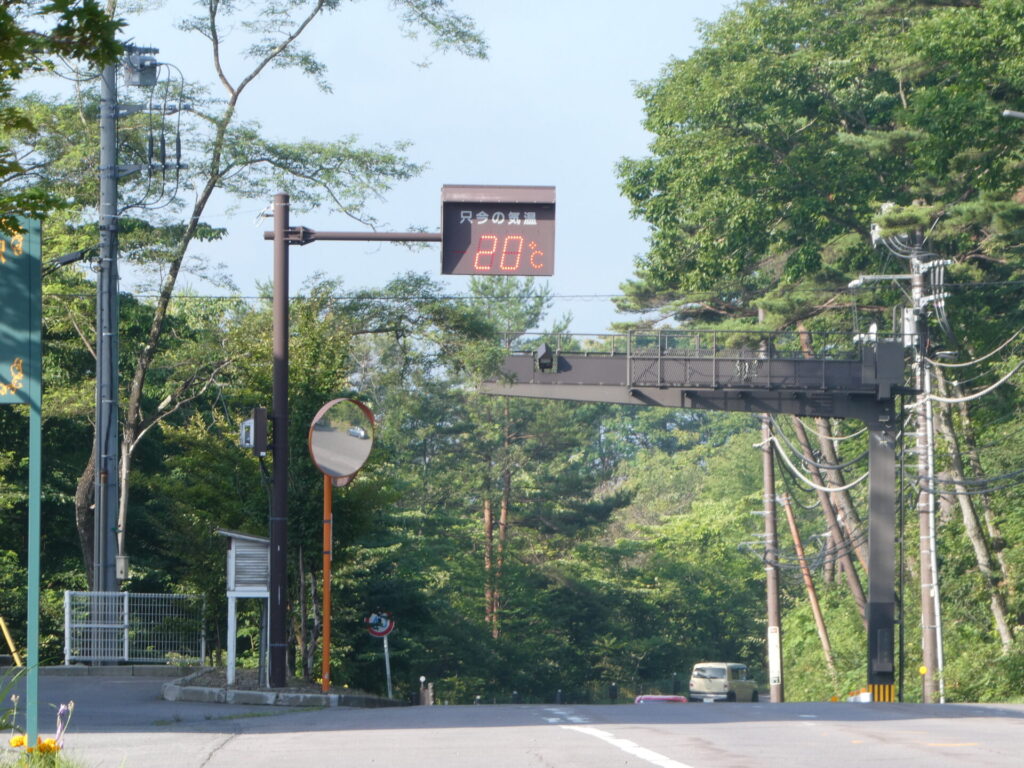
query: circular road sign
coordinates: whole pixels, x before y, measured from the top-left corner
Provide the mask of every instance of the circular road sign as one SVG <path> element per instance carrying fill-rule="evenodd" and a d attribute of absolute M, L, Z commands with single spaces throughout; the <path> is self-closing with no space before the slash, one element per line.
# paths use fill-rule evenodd
<path fill-rule="evenodd" d="M 364 620 L 368 627 L 368 632 L 375 637 L 384 637 L 391 633 L 395 627 L 395 622 L 390 612 L 374 612 Z"/>

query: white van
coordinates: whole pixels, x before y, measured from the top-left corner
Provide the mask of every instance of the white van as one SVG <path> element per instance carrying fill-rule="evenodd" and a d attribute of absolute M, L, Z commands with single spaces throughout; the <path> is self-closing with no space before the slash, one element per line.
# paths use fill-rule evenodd
<path fill-rule="evenodd" d="M 713 662 L 704 662 L 694 665 L 689 684 L 691 700 L 753 701 L 758 701 L 758 690 L 756 681 L 749 679 L 747 667 L 739 663 Z"/>

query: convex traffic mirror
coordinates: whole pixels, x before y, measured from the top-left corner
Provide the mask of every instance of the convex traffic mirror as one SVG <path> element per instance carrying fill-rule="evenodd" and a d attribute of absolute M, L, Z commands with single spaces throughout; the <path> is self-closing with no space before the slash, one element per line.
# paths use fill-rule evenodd
<path fill-rule="evenodd" d="M 364 465 L 371 451 L 373 443 L 374 417 L 369 407 L 354 399 L 342 398 L 330 401 L 322 407 L 313 420 L 309 432 L 309 449 L 313 462 L 323 474 L 331 477 L 334 485 L 345 486 Z"/>

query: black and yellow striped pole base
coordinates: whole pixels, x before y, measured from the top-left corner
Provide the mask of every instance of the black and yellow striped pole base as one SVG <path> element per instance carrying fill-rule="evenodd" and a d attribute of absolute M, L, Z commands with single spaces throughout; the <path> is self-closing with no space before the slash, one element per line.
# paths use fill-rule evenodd
<path fill-rule="evenodd" d="M 866 689 L 871 695 L 873 702 L 885 702 L 890 703 L 895 701 L 895 686 L 892 684 L 869 684 Z"/>

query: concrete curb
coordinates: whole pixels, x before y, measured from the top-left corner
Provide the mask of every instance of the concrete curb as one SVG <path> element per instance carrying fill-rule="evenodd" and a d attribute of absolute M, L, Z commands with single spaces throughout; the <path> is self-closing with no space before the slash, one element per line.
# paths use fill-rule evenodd
<path fill-rule="evenodd" d="M 208 670 L 202 669 L 177 680 L 162 684 L 162 695 L 165 700 L 232 704 L 241 705 L 266 705 L 288 707 L 348 707 L 369 708 L 407 706 L 403 702 L 362 694 L 321 694 L 271 690 L 241 690 L 222 687 L 213 687 L 190 685 L 190 682 Z"/>
<path fill-rule="evenodd" d="M 192 671 L 196 667 L 186 666 L 156 665 L 113 665 L 91 666 L 77 664 L 45 667 L 39 667 L 39 675 L 46 677 L 144 677 L 148 678 L 159 677 L 173 677 L 177 678 Z M 18 668 L 4 668 L 5 672 Z"/>

